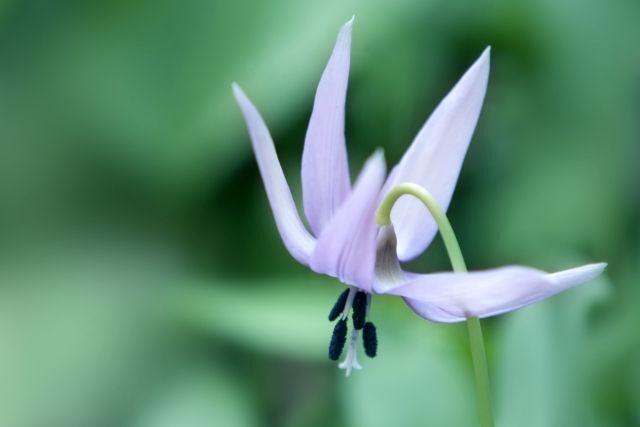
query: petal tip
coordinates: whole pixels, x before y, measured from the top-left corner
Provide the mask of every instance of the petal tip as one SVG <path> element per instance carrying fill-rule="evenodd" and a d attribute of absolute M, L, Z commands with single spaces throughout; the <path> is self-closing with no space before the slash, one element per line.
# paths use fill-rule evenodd
<path fill-rule="evenodd" d="M 374 159 L 382 158 L 383 162 L 385 158 L 385 155 L 384 148 L 380 147 L 377 147 L 374 152 L 371 156 L 371 158 L 376 158 Z"/>
<path fill-rule="evenodd" d="M 562 284 L 563 287 L 567 288 L 591 281 L 600 275 L 604 271 L 607 266 L 607 263 L 602 262 L 600 263 L 593 263 L 554 273 L 548 274 L 547 278 L 558 284 Z"/>
<path fill-rule="evenodd" d="M 598 272 L 599 275 L 601 273 L 608 268 L 608 263 L 606 262 L 601 262 L 597 263 L 594 263 L 593 266 L 593 270 Z"/>
<path fill-rule="evenodd" d="M 491 47 L 492 46 L 487 46 L 476 61 L 476 63 L 479 67 L 488 69 L 490 65 Z"/>
<path fill-rule="evenodd" d="M 608 263 L 604 262 L 600 262 L 596 263 L 588 264 L 582 267 L 585 271 L 587 271 L 591 273 L 592 277 L 595 277 L 603 272 L 608 267 Z"/>
<path fill-rule="evenodd" d="M 384 150 L 379 146 L 373 153 L 366 161 L 363 167 L 363 171 L 369 166 L 375 166 L 381 169 L 383 176 L 386 172 L 386 160 L 384 154 Z"/>
<path fill-rule="evenodd" d="M 355 19 L 355 14 L 353 14 L 351 18 L 343 25 L 343 27 L 347 27 L 347 26 L 351 27 L 352 26 Z"/>
<path fill-rule="evenodd" d="M 355 15 L 353 15 L 347 22 L 342 25 L 338 34 L 338 39 L 342 36 L 351 37 L 353 23 L 355 19 Z"/>
<path fill-rule="evenodd" d="M 487 46 L 478 57 L 462 78 L 461 80 L 468 76 L 478 76 L 474 78 L 476 78 L 478 82 L 483 81 L 488 81 L 488 78 L 490 66 L 491 46 Z M 486 86 L 486 83 L 483 84 Z"/>
<path fill-rule="evenodd" d="M 246 101 L 247 97 L 246 95 L 239 85 L 234 81 L 235 82 L 232 82 L 231 86 L 234 96 L 239 103 Z"/>

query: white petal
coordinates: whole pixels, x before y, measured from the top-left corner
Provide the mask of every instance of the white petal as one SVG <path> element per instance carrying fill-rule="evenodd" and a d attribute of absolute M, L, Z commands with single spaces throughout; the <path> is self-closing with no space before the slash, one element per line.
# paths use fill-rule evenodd
<path fill-rule="evenodd" d="M 366 163 L 357 181 L 351 194 L 336 213 L 331 221 L 324 229 L 318 240 L 309 265 L 314 271 L 336 277 L 345 283 L 370 292 L 373 283 L 375 263 L 377 226 L 375 219 L 375 213 L 386 170 L 382 151 L 377 151 Z"/>
<path fill-rule="evenodd" d="M 304 210 L 314 235 L 318 236 L 348 195 L 350 190 L 350 180 L 344 131 L 345 103 L 350 63 L 352 19 L 344 25 L 340 31 L 332 54 L 320 80 L 315 97 L 314 105 L 306 135 L 302 159 L 302 183 Z"/>
<path fill-rule="evenodd" d="M 461 273 L 438 273 L 419 276 L 403 285 L 389 290 L 388 293 L 403 296 L 408 304 L 417 314 L 426 319 L 437 322 L 460 322 L 469 317 L 488 317 L 508 312 L 549 297 L 575 286 L 589 281 L 601 273 L 607 265 L 603 263 L 598 263 L 550 274 L 533 268 L 512 266 L 477 272 Z"/>
<path fill-rule="evenodd" d="M 489 75 L 490 50 L 488 47 L 438 106 L 421 129 L 412 144 L 399 163 L 398 172 L 394 179 L 394 183 L 410 182 L 418 184 L 433 194 L 436 199 L 444 210 L 448 208 L 468 146 L 478 119 L 485 94 Z M 397 256 L 403 261 L 410 260 L 423 252 L 433 239 L 437 231 L 437 226 L 427 210 L 419 201 L 410 197 L 401 197 L 392 210 L 391 216 L 398 238 Z"/>
<path fill-rule="evenodd" d="M 278 159 L 272 139 L 264 122 L 257 110 L 238 85 L 234 83 L 232 86 L 235 97 L 243 113 L 252 142 L 253 149 L 276 223 L 279 232 L 286 247 L 292 256 L 301 263 L 307 265 L 315 244 L 314 240 L 304 226 L 299 216 L 288 185 Z"/>

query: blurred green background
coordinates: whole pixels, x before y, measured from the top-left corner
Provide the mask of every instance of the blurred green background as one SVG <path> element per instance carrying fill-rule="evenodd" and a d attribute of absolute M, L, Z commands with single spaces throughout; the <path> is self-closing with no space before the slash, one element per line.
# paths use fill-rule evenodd
<path fill-rule="evenodd" d="M 299 167 L 305 130 L 316 86 L 341 25 L 356 13 L 347 117 L 348 148 L 353 172 L 377 146 L 384 147 L 388 163 L 395 164 L 432 109 L 486 45 L 492 45 L 492 71 L 484 109 L 449 212 L 471 269 L 518 263 L 554 270 L 593 261 L 609 261 L 607 275 L 594 282 L 523 310 L 484 322 L 498 426 L 640 426 L 640 175 L 640 1 L 460 1 L 384 0 L 304 2 L 289 0 L 224 2 L 211 0 L 18 1 L 0 1 L 0 427 L 55 427 L 466 426 L 477 423 L 465 325 L 435 325 L 414 316 L 399 299 L 375 297 L 372 316 L 379 328 L 380 354 L 348 379 L 325 356 L 331 328 L 325 317 L 342 286 L 334 280 L 314 275 L 287 255 L 277 233 L 230 83 L 239 82 L 261 111 L 269 125 L 295 197 L 300 200 Z M 428 252 L 410 266 L 417 272 L 450 269 L 438 238 Z"/>

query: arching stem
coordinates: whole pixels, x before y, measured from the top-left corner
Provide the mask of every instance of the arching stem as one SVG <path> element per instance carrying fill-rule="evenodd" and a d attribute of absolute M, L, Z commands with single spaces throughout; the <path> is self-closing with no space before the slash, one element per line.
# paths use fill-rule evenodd
<path fill-rule="evenodd" d="M 450 222 L 432 194 L 422 187 L 413 183 L 402 183 L 393 187 L 385 197 L 378 209 L 376 214 L 377 222 L 381 225 L 387 225 L 391 223 L 390 215 L 392 207 L 401 196 L 410 195 L 421 201 L 430 212 L 438 227 L 446 248 L 454 272 L 466 272 L 467 268 L 458 242 Z M 480 419 L 480 426 L 485 427 L 494 427 L 490 394 L 490 387 L 485 348 L 480 321 L 477 317 L 471 317 L 466 320 L 473 364 Z"/>

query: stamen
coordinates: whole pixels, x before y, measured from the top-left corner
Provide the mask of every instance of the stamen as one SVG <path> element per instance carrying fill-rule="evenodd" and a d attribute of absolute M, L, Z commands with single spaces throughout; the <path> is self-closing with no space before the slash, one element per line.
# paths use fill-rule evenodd
<path fill-rule="evenodd" d="M 328 317 L 329 321 L 333 321 L 341 315 L 345 308 L 345 306 L 350 289 L 348 288 L 340 294 L 336 302 L 330 312 Z"/>
<path fill-rule="evenodd" d="M 354 329 L 351 333 L 351 337 L 347 354 L 343 362 L 339 364 L 339 368 L 346 370 L 345 374 L 347 377 L 350 376 L 351 370 L 354 369 L 360 370 L 362 368 L 357 359 L 357 350 L 356 346 L 359 334 L 359 330 Z"/>
<path fill-rule="evenodd" d="M 335 361 L 338 360 L 343 350 L 346 340 L 347 328 L 347 324 L 346 319 L 340 319 L 336 324 L 334 328 L 330 343 L 329 348 L 328 354 L 330 359 Z"/>
<path fill-rule="evenodd" d="M 353 313 L 352 317 L 353 321 L 353 325 L 356 330 L 359 330 L 363 328 L 366 320 L 367 308 L 367 297 L 365 292 L 359 291 L 356 295 L 353 302 Z"/>
<path fill-rule="evenodd" d="M 377 353 L 377 335 L 375 325 L 371 322 L 366 322 L 364 326 L 363 333 L 363 344 L 366 355 L 371 358 L 375 357 Z"/>

